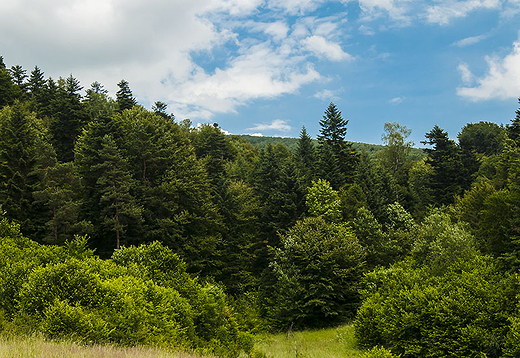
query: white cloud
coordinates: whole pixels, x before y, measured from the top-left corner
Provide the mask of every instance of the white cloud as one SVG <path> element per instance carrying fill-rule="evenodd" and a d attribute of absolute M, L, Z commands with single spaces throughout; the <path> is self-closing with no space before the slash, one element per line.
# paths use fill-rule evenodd
<path fill-rule="evenodd" d="M 255 126 L 247 129 L 247 130 L 258 131 L 278 131 L 287 132 L 291 130 L 293 128 L 289 125 L 288 125 L 286 120 L 276 119 L 269 124 L 255 124 Z"/>
<path fill-rule="evenodd" d="M 301 42 L 304 47 L 309 51 L 313 53 L 318 57 L 325 57 L 332 61 L 352 60 L 354 57 L 347 53 L 342 50 L 340 45 L 336 43 L 331 42 L 321 36 L 313 35 L 302 40 Z"/>
<path fill-rule="evenodd" d="M 439 4 L 427 7 L 426 18 L 428 22 L 443 25 L 449 24 L 451 20 L 458 18 L 466 17 L 471 12 L 481 9 L 500 9 L 501 5 L 501 0 L 468 0 L 464 1 L 448 0 L 442 0 Z"/>
<path fill-rule="evenodd" d="M 403 96 L 401 97 L 396 97 L 389 100 L 388 103 L 393 105 L 397 105 L 403 102 L 403 101 L 407 98 Z"/>
<path fill-rule="evenodd" d="M 249 135 L 257 137 L 261 137 L 265 136 L 261 133 L 257 132 L 255 133 L 249 134 Z"/>
<path fill-rule="evenodd" d="M 489 67 L 488 72 L 485 76 L 476 79 L 477 86 L 469 87 L 461 87 L 457 89 L 457 94 L 472 101 L 488 100 L 493 98 L 502 99 L 506 99 L 517 98 L 520 93 L 520 40 L 513 44 L 513 48 L 511 53 L 502 58 L 494 56 L 485 58 Z M 462 72 L 463 80 L 465 75 Z"/>
<path fill-rule="evenodd" d="M 464 83 L 469 85 L 470 84 L 473 82 L 474 77 L 472 73 L 469 69 L 468 65 L 465 63 L 461 63 L 460 65 L 459 63 L 458 69 L 461 75 L 461 78 Z"/>
<path fill-rule="evenodd" d="M 487 38 L 489 36 L 484 34 L 482 35 L 474 36 L 465 38 L 458 41 L 453 44 L 454 45 L 458 47 L 464 47 L 468 46 L 473 45 Z"/>
<path fill-rule="evenodd" d="M 317 92 L 312 96 L 315 98 L 317 98 L 323 101 L 339 100 L 337 99 L 339 99 L 338 94 L 337 96 L 338 91 L 328 90 L 330 89 L 324 89 L 324 90 Z"/>

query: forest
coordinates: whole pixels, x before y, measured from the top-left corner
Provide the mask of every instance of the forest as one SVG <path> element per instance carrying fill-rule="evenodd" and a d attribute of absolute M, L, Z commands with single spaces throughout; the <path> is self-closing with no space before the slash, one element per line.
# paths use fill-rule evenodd
<path fill-rule="evenodd" d="M 262 356 L 253 349 L 254 334 L 330 327 L 352 323 L 358 346 L 367 350 L 366 357 L 520 357 L 520 109 L 503 120 L 507 125 L 483 122 L 465 124 L 454 140 L 436 124 L 425 136 L 422 154 L 408 138 L 411 130 L 397 123 L 385 123 L 382 133 L 383 147 L 356 146 L 346 138 L 348 122 L 333 102 L 325 108 L 316 140 L 303 128 L 291 148 L 281 143 L 268 143 L 259 148 L 242 136 L 225 135 L 217 123 L 193 127 L 190 119 L 178 120 L 160 100 L 149 110 L 138 104 L 127 81 L 120 80 L 115 99 L 96 81 L 86 91 L 73 75 L 55 80 L 47 77 L 37 65 L 29 72 L 18 65 L 8 67 L 0 56 L 0 331 L 20 333 L 40 332 L 51 338 L 74 337 L 89 342 L 185 347 L 227 357 Z"/>

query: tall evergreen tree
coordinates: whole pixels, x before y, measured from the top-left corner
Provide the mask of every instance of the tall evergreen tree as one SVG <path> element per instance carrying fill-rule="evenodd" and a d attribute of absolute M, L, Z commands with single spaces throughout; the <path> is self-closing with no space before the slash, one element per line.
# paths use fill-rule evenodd
<path fill-rule="evenodd" d="M 120 112 L 126 109 L 130 109 L 137 104 L 136 100 L 133 96 L 131 89 L 130 89 L 128 81 L 122 79 L 117 85 L 120 89 L 116 92 L 116 96 L 118 107 Z"/>
<path fill-rule="evenodd" d="M 346 183 L 352 183 L 354 180 L 356 165 L 359 159 L 353 148 L 351 143 L 345 140 L 347 129 L 348 120 L 343 119 L 341 112 L 337 108 L 335 104 L 331 102 L 326 110 L 322 120 L 319 123 L 321 127 L 318 137 L 319 145 L 319 159 L 320 177 L 328 180 L 335 189 L 338 189 Z M 328 159 L 332 155 L 334 159 Z"/>
<path fill-rule="evenodd" d="M 37 183 L 37 178 L 35 173 L 36 155 L 40 149 L 38 143 L 40 134 L 37 129 L 36 118 L 27 109 L 24 105 L 16 101 L 12 107 L 7 106 L 0 110 L 0 203 L 8 218 L 21 224 L 26 234 L 33 230 L 35 224 L 30 222 L 33 215 L 38 209 L 33 203 L 33 192 Z"/>
<path fill-rule="evenodd" d="M 314 144 L 304 125 L 301 130 L 295 155 L 295 159 L 297 171 L 300 183 L 303 188 L 309 187 L 315 178 L 316 162 L 316 153 L 315 149 Z"/>
<path fill-rule="evenodd" d="M 88 117 L 90 121 L 94 120 L 102 116 L 111 116 L 115 111 L 116 104 L 113 99 L 108 96 L 108 92 L 101 83 L 96 81 L 92 83 L 90 88 L 86 90 L 86 95 L 83 100 Z"/>
<path fill-rule="evenodd" d="M 13 102 L 16 96 L 16 87 L 12 81 L 11 76 L 9 70 L 7 70 L 5 65 L 3 61 L 3 57 L 0 55 L 0 108 Z"/>
<path fill-rule="evenodd" d="M 431 165 L 433 172 L 430 185 L 432 190 L 436 205 L 443 205 L 453 203 L 456 195 L 462 194 L 464 190 L 468 189 L 471 185 L 476 169 L 476 158 L 469 153 L 462 153 L 460 149 L 455 142 L 448 137 L 448 133 L 443 130 L 439 126 L 435 125 L 433 129 L 425 135 L 427 139 L 421 143 L 433 146 L 433 148 L 426 148 L 427 158 L 427 163 Z"/>
<path fill-rule="evenodd" d="M 137 203 L 131 192 L 133 185 L 131 176 L 127 169 L 127 163 L 121 155 L 114 140 L 109 135 L 105 135 L 102 140 L 100 154 L 99 152 L 100 162 L 91 169 L 100 173 L 97 182 L 98 189 L 101 195 L 99 205 L 103 225 L 107 229 L 115 234 L 115 239 L 113 245 L 103 243 L 100 245 L 119 249 L 121 241 L 129 226 L 139 226 L 142 220 L 142 209 Z"/>
<path fill-rule="evenodd" d="M 73 152 L 76 140 L 88 119 L 85 107 L 81 101 L 81 96 L 79 92 L 82 88 L 78 80 L 71 75 L 65 79 L 60 78 L 58 82 L 58 87 L 56 99 L 53 104 L 53 112 L 50 128 L 53 138 L 53 142 L 56 152 L 58 160 L 64 162 L 72 161 L 74 156 Z"/>

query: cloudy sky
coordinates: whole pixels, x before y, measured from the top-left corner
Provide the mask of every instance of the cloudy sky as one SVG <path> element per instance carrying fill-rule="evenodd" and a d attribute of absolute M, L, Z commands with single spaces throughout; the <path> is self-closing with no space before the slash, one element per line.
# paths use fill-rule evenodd
<path fill-rule="evenodd" d="M 30 72 L 37 64 L 48 78 L 66 77 L 72 73 L 87 89 L 93 81 L 100 81 L 114 97 L 118 81 L 126 79 L 140 104 L 148 108 L 157 100 L 165 102 L 178 119 L 189 118 L 195 123 L 216 122 L 227 132 L 297 137 L 303 124 L 314 137 L 319 132 L 319 119 L 330 102 L 334 101 L 349 121 L 347 139 L 380 144 L 384 123 L 396 121 L 412 129 L 411 139 L 418 144 L 436 123 L 454 138 L 465 123 L 484 120 L 507 124 L 514 116 L 520 94 L 520 0 L 339 0 L 37 0 L 3 0 L 0 15 L 0 52 L 7 66 L 21 65 Z"/>

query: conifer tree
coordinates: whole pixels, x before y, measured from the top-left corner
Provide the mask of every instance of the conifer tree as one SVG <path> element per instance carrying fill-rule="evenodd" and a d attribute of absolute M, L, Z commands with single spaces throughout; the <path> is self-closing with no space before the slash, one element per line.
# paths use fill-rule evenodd
<path fill-rule="evenodd" d="M 3 57 L 0 55 L 0 108 L 13 102 L 16 96 L 16 89 L 12 81 L 9 70 L 7 70 L 5 65 L 3 61 Z"/>
<path fill-rule="evenodd" d="M 310 186 L 312 181 L 315 177 L 316 160 L 316 156 L 314 144 L 304 125 L 301 130 L 295 155 L 295 160 L 299 179 L 302 187 L 306 188 Z"/>
<path fill-rule="evenodd" d="M 116 97 L 119 110 L 121 112 L 126 109 L 130 109 L 137 104 L 136 100 L 133 96 L 131 89 L 130 89 L 128 81 L 123 79 L 117 84 L 119 89 L 116 93 Z"/>
<path fill-rule="evenodd" d="M 0 110 L 0 203 L 8 218 L 21 224 L 27 234 L 29 230 L 29 221 L 34 210 L 32 193 L 37 182 L 37 178 L 34 172 L 36 160 L 36 154 L 39 149 L 37 143 L 39 134 L 37 131 L 36 118 L 20 103 L 16 101 L 12 107 L 7 106 Z"/>
<path fill-rule="evenodd" d="M 56 152 L 58 160 L 64 162 L 72 161 L 74 154 L 73 152 L 76 140 L 85 124 L 87 123 L 88 119 L 86 110 L 81 101 L 81 96 L 79 92 L 82 88 L 78 80 L 71 75 L 65 79 L 58 80 L 58 87 L 56 99 L 53 104 L 53 115 L 50 126 L 50 129 L 53 136 L 53 142 Z"/>
<path fill-rule="evenodd" d="M 319 159 L 320 177 L 328 180 L 335 189 L 338 189 L 346 183 L 352 183 L 354 180 L 356 165 L 358 161 L 358 156 L 353 149 L 351 143 L 345 140 L 347 129 L 348 120 L 343 119 L 341 112 L 337 108 L 335 104 L 331 102 L 326 110 L 322 120 L 319 121 L 321 128 L 318 136 L 319 146 Z M 328 159 L 331 155 L 335 159 Z"/>
<path fill-rule="evenodd" d="M 120 153 L 115 142 L 109 135 L 105 135 L 102 140 L 101 145 L 101 149 L 99 155 L 100 163 L 95 165 L 92 170 L 100 172 L 97 182 L 98 189 L 101 195 L 99 205 L 103 224 L 107 229 L 115 234 L 115 241 L 112 248 L 120 249 L 121 241 L 130 225 L 136 226 L 140 224 L 142 220 L 142 209 L 137 203 L 131 192 L 133 186 L 133 182 L 130 173 L 128 172 L 126 162 Z"/>

